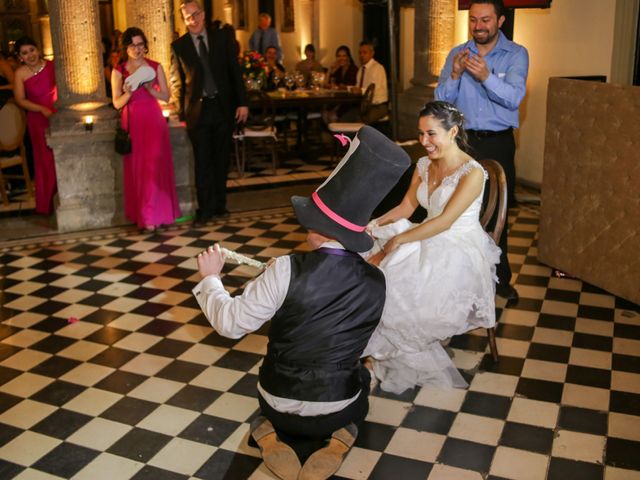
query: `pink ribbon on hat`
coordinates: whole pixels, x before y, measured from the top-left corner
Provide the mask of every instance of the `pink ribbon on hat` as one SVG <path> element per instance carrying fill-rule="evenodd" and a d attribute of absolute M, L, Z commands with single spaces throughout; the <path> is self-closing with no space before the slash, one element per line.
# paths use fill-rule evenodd
<path fill-rule="evenodd" d="M 313 192 L 311 197 L 314 202 L 319 209 L 328 217 L 335 222 L 344 227 L 350 230 L 357 232 L 362 232 L 366 230 L 366 226 L 360 226 L 350 222 L 346 219 L 336 213 L 327 206 L 320 198 L 317 192 Z"/>
<path fill-rule="evenodd" d="M 351 138 L 343 134 L 335 134 L 334 137 L 338 140 L 339 140 L 342 146 L 343 147 L 351 143 Z"/>

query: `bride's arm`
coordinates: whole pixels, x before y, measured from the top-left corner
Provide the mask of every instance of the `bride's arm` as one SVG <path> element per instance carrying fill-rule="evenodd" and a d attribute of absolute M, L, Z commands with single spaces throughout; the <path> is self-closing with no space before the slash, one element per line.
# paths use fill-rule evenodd
<path fill-rule="evenodd" d="M 474 168 L 461 178 L 456 189 L 449 200 L 442 213 L 438 216 L 392 238 L 385 244 L 384 251 L 388 254 L 401 244 L 425 239 L 429 238 L 449 229 L 453 224 L 481 193 L 484 182 L 484 175 L 482 170 L 478 168 Z"/>
<path fill-rule="evenodd" d="M 417 167 L 413 174 L 410 185 L 401 203 L 381 216 L 374 220 L 378 226 L 381 226 L 398 220 L 404 218 L 409 218 L 418 206 L 417 193 L 418 186 L 420 185 L 421 181 Z"/>

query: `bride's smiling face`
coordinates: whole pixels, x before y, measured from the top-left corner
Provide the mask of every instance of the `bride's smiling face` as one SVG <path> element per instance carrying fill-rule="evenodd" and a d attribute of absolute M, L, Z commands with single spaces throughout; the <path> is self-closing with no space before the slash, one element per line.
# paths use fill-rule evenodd
<path fill-rule="evenodd" d="M 419 119 L 418 129 L 419 141 L 425 147 L 427 154 L 430 159 L 435 159 L 440 158 L 446 154 L 455 144 L 456 126 L 449 130 L 445 129 L 440 121 L 431 115 L 424 116 Z"/>

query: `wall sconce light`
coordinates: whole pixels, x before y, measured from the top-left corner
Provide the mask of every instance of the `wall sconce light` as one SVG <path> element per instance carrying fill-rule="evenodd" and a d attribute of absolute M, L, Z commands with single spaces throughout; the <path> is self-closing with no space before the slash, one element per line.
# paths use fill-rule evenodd
<path fill-rule="evenodd" d="M 168 124 L 170 117 L 170 111 L 168 110 L 162 110 L 162 114 Z"/>
<path fill-rule="evenodd" d="M 93 116 L 85 116 L 84 118 L 84 122 L 85 130 L 89 132 L 90 132 L 93 130 L 94 120 Z"/>

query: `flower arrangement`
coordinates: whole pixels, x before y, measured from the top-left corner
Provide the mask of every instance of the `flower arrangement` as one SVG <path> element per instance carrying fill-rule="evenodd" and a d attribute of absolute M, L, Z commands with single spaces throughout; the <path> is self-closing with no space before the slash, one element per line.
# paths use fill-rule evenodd
<path fill-rule="evenodd" d="M 255 51 L 245 51 L 241 60 L 242 72 L 245 79 L 264 79 L 267 75 L 267 65 L 264 60 L 264 57 L 259 53 Z"/>

